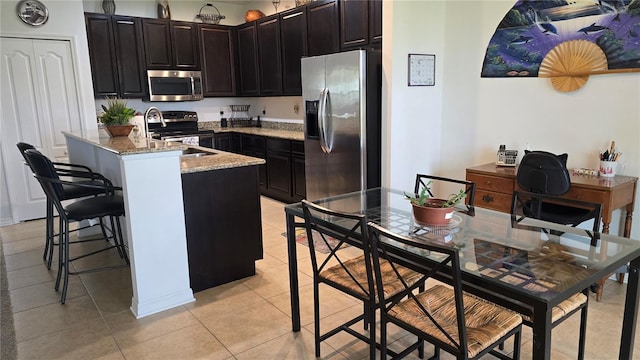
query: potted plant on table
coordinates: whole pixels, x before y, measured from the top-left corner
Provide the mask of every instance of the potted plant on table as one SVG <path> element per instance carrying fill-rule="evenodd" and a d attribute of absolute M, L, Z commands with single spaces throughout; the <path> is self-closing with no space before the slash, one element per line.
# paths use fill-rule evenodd
<path fill-rule="evenodd" d="M 405 192 L 405 197 L 411 202 L 415 221 L 421 225 L 448 225 L 453 216 L 454 207 L 462 201 L 466 196 L 466 192 L 462 189 L 457 193 L 452 193 L 445 199 L 433 198 L 431 195 L 431 180 L 420 190 L 419 194 L 409 194 Z"/>
<path fill-rule="evenodd" d="M 127 107 L 127 101 L 115 98 L 107 98 L 107 106 L 101 105 L 104 112 L 100 117 L 101 123 L 105 126 L 105 130 L 113 137 L 122 136 L 128 136 L 135 125 L 129 123 L 129 122 L 136 112 L 134 109 Z"/>

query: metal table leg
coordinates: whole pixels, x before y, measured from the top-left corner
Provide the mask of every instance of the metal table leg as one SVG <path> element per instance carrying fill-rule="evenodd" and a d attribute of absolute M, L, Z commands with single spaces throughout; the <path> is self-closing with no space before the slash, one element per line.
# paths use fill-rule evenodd
<path fill-rule="evenodd" d="M 632 259 L 629 269 L 629 274 L 624 311 L 622 329 L 619 359 L 631 360 L 633 357 L 633 351 L 636 327 L 636 323 L 638 314 L 638 303 L 640 291 L 639 276 L 640 262 L 640 258 Z"/>
<path fill-rule="evenodd" d="M 295 216 L 286 213 L 287 248 L 288 252 L 289 278 L 290 282 L 290 297 L 291 305 L 292 327 L 292 331 L 297 332 L 301 330 L 300 319 L 299 290 L 297 267 L 297 259 L 295 235 Z"/>

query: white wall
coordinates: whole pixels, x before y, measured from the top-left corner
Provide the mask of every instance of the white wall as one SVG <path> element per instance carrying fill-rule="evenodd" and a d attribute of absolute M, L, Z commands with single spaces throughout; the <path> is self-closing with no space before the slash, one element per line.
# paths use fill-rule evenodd
<path fill-rule="evenodd" d="M 592 76 L 583 88 L 572 93 L 561 93 L 554 90 L 549 81 L 541 78 L 510 79 L 480 78 L 480 72 L 487 44 L 500 21 L 515 2 L 510 0 L 498 1 L 397 1 L 385 2 L 383 27 L 385 36 L 383 40 L 386 104 L 383 120 L 390 140 L 385 185 L 410 189 L 417 170 L 450 177 L 465 178 L 465 168 L 493 161 L 499 144 L 506 144 L 508 148 L 523 151 L 528 143 L 531 148 L 569 154 L 568 168 L 583 167 L 596 168 L 598 164 L 597 153 L 607 148 L 611 140 L 615 140 L 625 165 L 623 174 L 638 177 L 640 172 L 640 73 Z M 410 52 L 436 53 L 436 88 L 415 88 L 406 86 L 406 56 Z M 640 216 L 637 211 L 633 222 L 632 237 L 640 239 Z M 616 234 L 621 224 L 618 210 L 610 231 Z M 636 193 L 636 204 L 640 204 L 640 196 Z"/>

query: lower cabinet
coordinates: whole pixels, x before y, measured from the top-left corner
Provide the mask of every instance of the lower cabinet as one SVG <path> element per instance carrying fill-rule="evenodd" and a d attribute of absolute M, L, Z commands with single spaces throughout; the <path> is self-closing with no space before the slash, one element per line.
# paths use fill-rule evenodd
<path fill-rule="evenodd" d="M 191 288 L 196 292 L 255 274 L 255 261 L 263 258 L 260 195 L 258 188 L 258 166 L 248 166 L 234 168 L 192 173 L 182 175 L 182 180 L 188 256 Z"/>
<path fill-rule="evenodd" d="M 220 141 L 216 140 L 216 148 L 226 151 L 239 152 L 244 155 L 265 159 L 266 164 L 259 166 L 259 184 L 262 195 L 287 203 L 298 202 L 306 197 L 305 174 L 304 143 L 300 141 L 245 134 L 240 134 L 240 151 L 226 150 L 235 146 L 234 138 L 229 139 L 221 134 L 215 134 L 220 137 Z M 227 141 L 231 141 L 230 146 Z"/>
<path fill-rule="evenodd" d="M 214 133 L 214 148 L 222 151 L 240 153 L 240 138 L 239 134 L 227 132 L 228 133 Z"/>

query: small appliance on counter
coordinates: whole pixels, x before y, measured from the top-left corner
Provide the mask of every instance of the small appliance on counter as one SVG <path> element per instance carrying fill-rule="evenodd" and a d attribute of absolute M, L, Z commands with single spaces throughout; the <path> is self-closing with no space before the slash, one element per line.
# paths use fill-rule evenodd
<path fill-rule="evenodd" d="M 186 144 L 202 146 L 203 147 L 214 148 L 214 144 L 213 140 L 214 134 L 214 130 L 198 130 L 198 116 L 196 112 L 190 111 L 162 111 L 162 116 L 166 126 L 163 126 L 162 121 L 151 116 L 148 120 L 149 131 L 152 138 L 166 141 L 181 142 Z"/>

